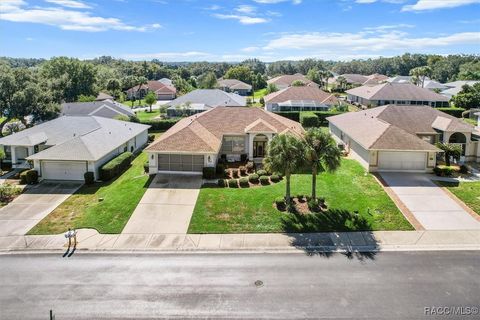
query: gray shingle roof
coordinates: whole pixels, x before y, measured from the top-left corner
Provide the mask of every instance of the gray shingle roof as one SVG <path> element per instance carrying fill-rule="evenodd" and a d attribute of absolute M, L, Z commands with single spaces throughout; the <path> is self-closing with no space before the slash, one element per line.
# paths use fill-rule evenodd
<path fill-rule="evenodd" d="M 85 116 L 89 115 L 94 116 L 100 116 L 104 117 L 113 118 L 119 115 L 134 116 L 134 113 L 129 107 L 111 100 L 105 100 L 103 101 L 85 102 L 63 103 L 61 106 L 62 109 L 60 113 L 61 115 L 72 116 Z"/>
<path fill-rule="evenodd" d="M 370 100 L 401 100 L 424 101 L 449 101 L 449 99 L 430 90 L 408 83 L 392 83 L 389 82 L 373 86 L 363 86 L 351 89 L 345 92 L 351 95 L 361 97 Z"/>
<path fill-rule="evenodd" d="M 234 90 L 251 90 L 252 88 L 252 86 L 246 83 L 236 79 L 221 79 L 223 80 L 218 80 L 217 86 L 220 87 L 226 87 L 233 91 Z"/>
<path fill-rule="evenodd" d="M 235 107 L 238 106 L 246 106 L 246 98 L 236 94 L 232 93 L 228 93 L 218 89 L 197 89 L 186 94 L 166 104 L 170 109 L 174 109 L 177 105 L 178 106 L 188 103 L 193 104 L 203 104 L 214 107 L 223 106 Z"/>

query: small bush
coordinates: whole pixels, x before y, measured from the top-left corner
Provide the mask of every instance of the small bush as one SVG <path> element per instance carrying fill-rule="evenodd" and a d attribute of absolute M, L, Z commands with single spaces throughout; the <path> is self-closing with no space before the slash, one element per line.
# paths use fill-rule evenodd
<path fill-rule="evenodd" d="M 249 181 L 247 177 L 244 177 L 239 179 L 239 183 L 240 187 L 244 188 L 248 188 L 249 186 Z"/>
<path fill-rule="evenodd" d="M 9 183 L 2 183 L 4 184 L 0 184 L 0 202 L 10 202 L 14 197 L 22 192 L 22 189 L 15 186 Z"/>
<path fill-rule="evenodd" d="M 238 178 L 239 176 L 239 170 L 237 169 L 233 169 L 231 170 L 232 174 L 232 178 Z"/>
<path fill-rule="evenodd" d="M 144 171 L 145 173 L 149 173 L 149 160 L 146 160 L 143 165 Z"/>
<path fill-rule="evenodd" d="M 24 171 L 20 173 L 19 176 L 20 180 L 20 184 L 24 185 L 28 183 L 27 182 L 26 175 L 27 171 Z"/>
<path fill-rule="evenodd" d="M 218 179 L 217 184 L 217 186 L 222 188 L 226 187 L 225 180 L 223 179 Z"/>
<path fill-rule="evenodd" d="M 304 200 L 304 197 L 306 197 L 302 194 L 298 194 L 297 197 L 298 200 Z"/>
<path fill-rule="evenodd" d="M 260 177 L 263 176 L 268 176 L 268 174 L 266 170 L 259 170 L 256 172 Z"/>
<path fill-rule="evenodd" d="M 155 139 L 155 135 L 153 134 L 149 134 L 148 137 L 148 142 L 153 142 Z"/>
<path fill-rule="evenodd" d="M 463 164 L 460 167 L 459 173 L 460 172 L 462 174 L 468 174 L 471 170 L 470 166 Z"/>
<path fill-rule="evenodd" d="M 216 173 L 219 175 L 224 174 L 225 168 L 224 164 L 220 163 L 218 163 L 216 167 Z"/>
<path fill-rule="evenodd" d="M 248 177 L 248 178 L 251 183 L 256 184 L 259 182 L 259 178 L 258 174 L 253 174 Z"/>
<path fill-rule="evenodd" d="M 319 205 L 318 201 L 315 199 L 309 199 L 307 203 L 308 207 L 311 211 L 318 211 Z"/>
<path fill-rule="evenodd" d="M 453 173 L 461 171 L 459 167 L 450 166 L 438 165 L 433 169 L 434 173 L 438 176 L 448 176 L 446 177 L 453 175 Z"/>
<path fill-rule="evenodd" d="M 240 175 L 242 176 L 246 175 L 247 171 L 246 167 L 244 166 L 240 166 L 239 169 Z"/>
<path fill-rule="evenodd" d="M 228 182 L 228 187 L 231 188 L 238 188 L 238 183 L 237 179 L 229 179 Z"/>
<path fill-rule="evenodd" d="M 133 154 L 130 152 L 124 152 L 118 156 L 108 162 L 101 167 L 99 171 L 100 180 L 107 181 L 118 175 L 128 168 L 133 158 Z"/>
<path fill-rule="evenodd" d="M 25 171 L 26 179 L 26 183 L 29 184 L 34 184 L 38 183 L 38 171 L 32 169 L 30 170 Z"/>
<path fill-rule="evenodd" d="M 249 161 L 245 166 L 248 173 L 250 173 L 254 171 L 255 167 L 255 165 L 253 161 Z"/>
<path fill-rule="evenodd" d="M 216 168 L 212 167 L 204 167 L 202 173 L 203 171 L 203 178 L 206 179 L 214 179 L 215 177 Z"/>
<path fill-rule="evenodd" d="M 270 184 L 269 177 L 267 176 L 260 176 L 259 180 L 262 185 L 266 185 Z"/>
<path fill-rule="evenodd" d="M 94 173 L 90 171 L 86 172 L 85 171 L 84 176 L 85 184 L 90 185 L 94 184 Z"/>
<path fill-rule="evenodd" d="M 285 200 L 283 197 L 277 197 L 275 200 L 275 205 L 277 208 L 277 209 L 281 210 L 285 210 L 286 205 Z"/>
<path fill-rule="evenodd" d="M 280 181 L 280 177 L 277 175 L 274 174 L 271 176 L 270 177 L 271 182 L 276 183 Z"/>
<path fill-rule="evenodd" d="M 280 179 L 280 181 L 283 177 L 283 175 L 279 172 L 274 172 L 273 175 L 275 175 L 279 177 Z"/>

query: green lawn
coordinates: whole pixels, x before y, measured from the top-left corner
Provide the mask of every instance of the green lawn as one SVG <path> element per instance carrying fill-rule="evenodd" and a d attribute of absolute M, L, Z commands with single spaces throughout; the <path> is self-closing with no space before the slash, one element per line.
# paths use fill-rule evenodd
<path fill-rule="evenodd" d="M 475 212 L 480 215 L 480 182 L 469 182 L 453 183 L 447 182 L 437 181 L 438 184 L 445 187 L 453 193 L 457 197 L 461 200 Z"/>
<path fill-rule="evenodd" d="M 145 106 L 147 105 L 144 99 L 140 99 L 142 100 L 135 100 L 135 102 L 128 100 L 126 100 L 122 103 L 132 108 L 134 107 L 132 106 Z"/>
<path fill-rule="evenodd" d="M 324 197 L 329 209 L 328 213 L 310 214 L 305 215 L 287 213 L 278 211 L 273 205 L 274 199 L 284 195 L 285 185 L 284 181 L 270 186 L 245 189 L 213 188 L 203 188 L 200 192 L 189 228 L 189 233 L 265 232 L 305 232 L 328 231 L 381 230 L 414 230 L 381 187 L 370 174 L 365 175 L 364 170 L 355 160 L 343 159 L 341 168 L 334 174 L 324 173 L 318 176 L 318 182 L 317 193 L 319 197 Z M 311 176 L 307 174 L 297 174 L 292 177 L 292 194 L 310 194 Z M 358 211 L 358 217 L 354 216 L 354 211 Z"/>
<path fill-rule="evenodd" d="M 29 234 L 54 234 L 63 232 L 69 228 L 93 228 L 102 233 L 120 233 L 124 227 L 144 193 L 149 183 L 149 176 L 144 173 L 143 164 L 147 159 L 146 153 L 141 153 L 132 163 L 131 167 L 118 178 L 109 182 L 100 182 L 90 186 L 84 185 L 74 194 L 65 201 L 31 230 L 30 229 Z M 102 197 L 104 201 L 99 201 Z"/>
<path fill-rule="evenodd" d="M 159 110 L 152 110 L 152 112 L 144 111 L 137 111 L 136 114 L 138 118 L 141 122 L 150 120 L 160 115 Z"/>

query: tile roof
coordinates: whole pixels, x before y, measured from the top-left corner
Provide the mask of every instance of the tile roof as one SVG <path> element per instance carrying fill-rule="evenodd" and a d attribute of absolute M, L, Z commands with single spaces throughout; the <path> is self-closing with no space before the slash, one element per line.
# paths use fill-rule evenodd
<path fill-rule="evenodd" d="M 218 80 L 217 87 L 226 87 L 233 91 L 234 90 L 251 90 L 252 86 L 246 83 L 236 79 L 220 79 L 222 80 Z"/>
<path fill-rule="evenodd" d="M 302 133 L 303 129 L 299 123 L 259 108 L 237 107 L 217 107 L 202 113 L 185 118 L 181 120 L 166 132 L 154 143 L 145 150 L 149 151 L 191 153 L 216 153 L 220 150 L 222 139 L 224 135 L 244 135 L 246 130 L 259 130 L 262 125 L 270 132 L 273 128 L 276 133 L 287 132 L 292 132 L 298 134 Z"/>
<path fill-rule="evenodd" d="M 410 83 L 392 83 L 389 82 L 385 83 L 372 86 L 362 86 L 345 91 L 350 95 L 357 96 L 370 100 L 402 100 L 425 101 L 449 101 L 449 99 L 428 89 L 422 88 Z"/>
<path fill-rule="evenodd" d="M 177 106 L 183 105 L 188 103 L 193 104 L 204 104 L 212 107 L 225 106 L 233 107 L 240 106 L 246 106 L 246 98 L 241 96 L 234 93 L 228 93 L 218 89 L 197 89 L 186 94 L 166 104 L 170 109 L 174 109 Z"/>
<path fill-rule="evenodd" d="M 134 116 L 134 112 L 129 107 L 114 101 L 110 100 L 103 100 L 105 101 L 84 102 L 62 103 L 61 108 L 60 115 L 73 116 L 85 116 L 89 115 L 96 116 L 102 116 L 112 118 L 119 115 Z"/>
<path fill-rule="evenodd" d="M 367 149 L 398 150 L 408 150 L 437 151 L 436 147 L 422 140 L 416 134 L 439 134 L 435 129 L 446 131 L 473 132 L 474 127 L 465 123 L 461 120 L 430 107 L 424 106 L 404 106 L 388 105 L 367 110 L 339 115 L 327 118 L 330 122 Z"/>
<path fill-rule="evenodd" d="M 279 91 L 274 92 L 269 94 L 264 97 L 264 101 L 267 103 L 280 103 L 291 100 L 303 100 L 316 101 L 320 103 L 327 104 L 338 104 L 338 99 L 332 94 L 327 93 L 316 87 L 301 86 L 299 87 L 288 87 Z"/>

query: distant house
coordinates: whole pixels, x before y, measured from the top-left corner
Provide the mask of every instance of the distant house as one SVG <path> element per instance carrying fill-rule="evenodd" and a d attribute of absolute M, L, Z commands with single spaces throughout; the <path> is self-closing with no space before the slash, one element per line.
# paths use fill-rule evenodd
<path fill-rule="evenodd" d="M 428 89 L 434 91 L 439 90 L 443 90 L 448 89 L 448 86 L 439 82 L 432 80 L 428 77 L 425 77 L 425 80 L 423 84 L 423 88 Z M 388 79 L 387 81 L 393 83 L 409 83 L 413 84 L 414 83 L 413 78 L 412 76 L 396 76 Z M 418 86 L 422 86 L 421 82 L 420 84 L 419 82 Z"/>
<path fill-rule="evenodd" d="M 456 81 L 443 84 L 447 87 L 444 91 L 443 89 L 440 94 L 441 94 L 447 97 L 447 98 L 451 98 L 461 92 L 464 85 L 467 85 L 472 86 L 477 83 L 480 83 L 480 81 L 468 80 L 465 80 L 461 81 Z"/>
<path fill-rule="evenodd" d="M 108 94 L 103 92 L 99 92 L 98 96 L 96 97 L 95 101 L 114 100 L 114 97 Z"/>
<path fill-rule="evenodd" d="M 167 116 L 172 117 L 195 114 L 220 106 L 231 107 L 246 106 L 246 98 L 234 93 L 230 93 L 217 89 L 197 89 L 186 94 L 166 104 L 167 108 Z"/>
<path fill-rule="evenodd" d="M 217 88 L 226 92 L 230 92 L 235 93 L 242 96 L 248 96 L 252 94 L 252 86 L 246 83 L 239 80 L 233 79 L 222 79 L 217 81 Z"/>
<path fill-rule="evenodd" d="M 130 100 L 134 98 L 139 100 L 144 98 L 149 91 L 151 91 L 155 93 L 157 97 L 157 100 L 171 100 L 176 98 L 176 88 L 171 85 L 167 85 L 159 81 L 148 81 L 146 84 L 138 85 L 131 88 L 126 91 L 128 100 Z"/>
<path fill-rule="evenodd" d="M 292 85 L 292 83 L 296 81 L 300 81 L 304 83 L 305 86 L 313 86 L 318 87 L 318 85 L 307 78 L 303 75 L 299 73 L 292 75 L 284 75 L 278 76 L 268 80 L 267 83 L 269 84 L 273 84 L 280 90 L 284 89 Z"/>
<path fill-rule="evenodd" d="M 143 147 L 147 142 L 149 126 L 140 124 L 93 116 L 63 116 L 56 119 L 49 121 L 10 135 L 0 139 L 0 144 L 4 149 L 6 156 L 5 162 L 11 162 L 13 168 L 30 168 L 31 163 L 42 179 L 57 180 L 84 180 L 85 172 L 90 171 L 94 173 L 95 178 L 98 178 L 99 168 L 117 155 L 126 151 L 134 152 Z"/>
<path fill-rule="evenodd" d="M 336 82 L 339 79 L 337 78 L 341 76 L 346 79 L 347 84 L 352 85 L 350 86 L 372 85 L 376 85 L 386 81 L 388 78 L 387 76 L 379 74 L 366 75 L 356 74 L 343 74 L 335 78 Z"/>
<path fill-rule="evenodd" d="M 86 102 L 81 102 L 65 103 L 61 104 L 60 116 L 96 116 L 108 118 L 114 118 L 120 115 L 124 115 L 129 117 L 135 115 L 133 111 L 129 107 L 114 101 L 110 100 L 106 100 L 102 101 Z"/>
<path fill-rule="evenodd" d="M 201 174 L 204 167 L 215 167 L 219 159 L 223 159 L 227 161 L 251 160 L 261 162 L 265 156 L 268 143 L 275 135 L 287 133 L 299 136 L 305 131 L 299 123 L 260 108 L 238 107 L 231 108 L 227 107 L 216 107 L 208 111 L 182 119 L 166 132 L 157 140 L 145 149 L 149 158 L 149 173 L 164 172 L 185 172 Z"/>
<path fill-rule="evenodd" d="M 357 112 L 347 113 L 327 118 L 330 131 L 337 142 L 344 147 L 351 157 L 355 159 L 369 171 L 414 171 L 425 172 L 432 171 L 436 164 L 437 153 L 443 152 L 435 146 L 435 142 L 441 142 L 457 144 L 462 147 L 462 160 L 467 161 L 473 161 L 480 162 L 480 129 L 475 128 L 459 119 L 429 107 L 423 106 L 406 106 L 388 105 Z"/>
<path fill-rule="evenodd" d="M 173 81 L 171 79 L 167 78 L 163 78 L 159 80 L 158 81 L 167 86 L 172 86 L 173 88 L 174 84 L 173 86 Z"/>
<path fill-rule="evenodd" d="M 323 111 L 328 110 L 339 103 L 338 99 L 333 94 L 327 93 L 314 86 L 302 86 L 298 87 L 288 87 L 279 91 L 271 93 L 264 97 L 265 105 L 265 110 L 274 112 L 289 111 Z"/>
<path fill-rule="evenodd" d="M 428 89 L 422 88 L 410 83 L 394 83 L 388 82 L 372 86 L 363 86 L 351 89 L 346 91 L 348 100 L 353 103 L 357 103 L 366 107 L 373 107 L 391 104 L 404 105 L 427 105 L 433 107 L 449 107 L 449 99 Z"/>

